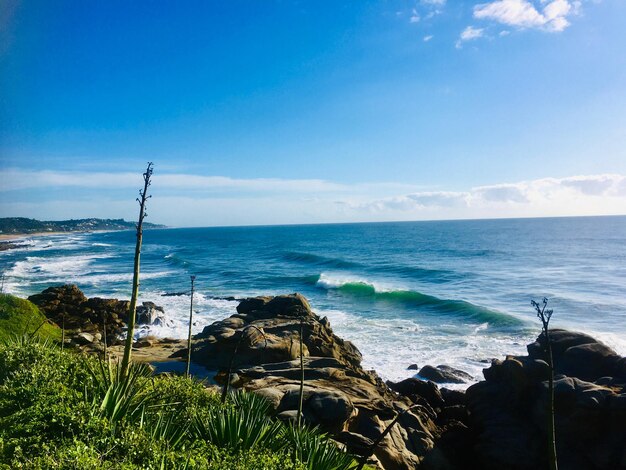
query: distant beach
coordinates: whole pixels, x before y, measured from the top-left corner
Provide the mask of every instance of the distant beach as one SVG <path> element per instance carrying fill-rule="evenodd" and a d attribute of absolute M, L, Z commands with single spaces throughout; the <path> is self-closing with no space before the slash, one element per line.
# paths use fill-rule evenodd
<path fill-rule="evenodd" d="M 22 240 L 26 238 L 35 237 L 41 237 L 59 235 L 66 234 L 69 232 L 35 232 L 31 233 L 9 234 L 0 234 L 0 240 L 3 241 Z"/>

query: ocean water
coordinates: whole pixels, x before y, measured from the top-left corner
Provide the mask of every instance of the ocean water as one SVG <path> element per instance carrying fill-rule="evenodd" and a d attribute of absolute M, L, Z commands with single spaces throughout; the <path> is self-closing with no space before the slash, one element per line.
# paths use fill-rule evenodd
<path fill-rule="evenodd" d="M 140 301 L 150 300 L 164 307 L 170 324 L 143 328 L 137 334 L 185 338 L 189 307 L 190 274 L 197 275 L 193 332 L 200 332 L 205 325 L 233 314 L 238 302 L 224 298 L 299 292 L 307 297 L 316 313 L 328 317 L 336 334 L 355 343 L 364 355 L 364 367 L 375 369 L 383 378 L 396 380 L 412 376 L 409 365 L 446 364 L 463 369 L 479 380 L 481 371 L 492 358 L 524 353 L 526 344 L 536 337 L 541 327 L 529 302 L 547 297 L 554 312 L 552 326 L 579 330 L 596 336 L 626 356 L 626 217 L 569 218 L 249 227 L 162 229 L 145 231 L 142 255 Z M 0 270 L 4 275 L 4 290 L 24 297 L 56 284 L 75 283 L 89 296 L 130 298 L 135 232 L 125 231 L 59 235 L 28 238 L 25 247 L 0 253 Z M 177 297 L 162 295 L 185 292 Z"/>

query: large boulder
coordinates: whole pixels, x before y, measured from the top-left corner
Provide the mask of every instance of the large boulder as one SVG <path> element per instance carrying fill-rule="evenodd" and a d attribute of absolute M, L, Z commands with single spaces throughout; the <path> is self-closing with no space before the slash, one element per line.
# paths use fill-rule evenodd
<path fill-rule="evenodd" d="M 195 339 L 193 347 L 193 357 L 208 368 L 219 369 L 228 368 L 233 352 L 237 346 L 236 364 L 250 366 L 268 363 L 282 362 L 297 358 L 300 354 L 300 328 L 303 330 L 303 348 L 304 356 L 332 357 L 347 365 L 360 365 L 362 355 L 353 344 L 338 337 L 333 333 L 327 319 L 319 317 L 312 312 L 306 299 L 299 294 L 272 297 L 259 297 L 243 300 L 237 308 L 238 313 L 224 320 L 215 322 L 204 329 Z"/>
<path fill-rule="evenodd" d="M 626 379 L 626 361 L 608 346 L 586 334 L 559 329 L 550 330 L 550 341 L 555 369 L 555 373 L 577 378 L 588 381 L 594 381 L 606 376 L 615 377 Z M 529 356 L 534 359 L 546 360 L 545 338 L 542 334 L 536 341 L 528 346 Z"/>
<path fill-rule="evenodd" d="M 141 305 L 136 307 L 136 321 L 138 325 L 164 325 L 168 322 L 163 307 L 158 306 L 152 302 L 144 301 Z"/>
<path fill-rule="evenodd" d="M 435 367 L 428 365 L 426 365 L 419 370 L 418 375 L 422 378 L 438 383 L 443 383 L 462 384 L 473 380 L 473 377 L 469 374 L 461 370 L 445 365 L 439 365 Z"/>
<path fill-rule="evenodd" d="M 415 378 L 409 378 L 396 383 L 392 382 L 387 382 L 389 387 L 400 394 L 409 398 L 415 403 L 422 403 L 422 400 L 434 409 L 443 406 L 444 402 L 443 396 L 436 384 L 431 381 L 426 381 Z"/>

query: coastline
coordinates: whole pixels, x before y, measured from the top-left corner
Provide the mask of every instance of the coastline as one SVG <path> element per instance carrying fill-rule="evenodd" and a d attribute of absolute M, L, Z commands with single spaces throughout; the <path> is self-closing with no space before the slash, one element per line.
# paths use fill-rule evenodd
<path fill-rule="evenodd" d="M 130 230 L 136 230 L 133 228 L 124 228 L 122 229 L 107 229 L 83 231 L 79 230 L 61 231 L 32 232 L 26 233 L 18 233 L 10 234 L 0 233 L 0 242 L 17 241 L 33 237 L 44 237 L 57 235 L 80 234 L 95 233 L 118 232 Z M 157 227 L 160 230 L 172 227 Z M 144 228 L 144 230 L 152 230 L 155 228 Z"/>
<path fill-rule="evenodd" d="M 0 241 L 6 242 L 7 241 L 19 241 L 27 238 L 34 237 L 42 237 L 49 236 L 66 234 L 71 233 L 82 233 L 80 232 L 60 232 L 34 232 L 30 233 L 8 234 L 0 234 Z"/>

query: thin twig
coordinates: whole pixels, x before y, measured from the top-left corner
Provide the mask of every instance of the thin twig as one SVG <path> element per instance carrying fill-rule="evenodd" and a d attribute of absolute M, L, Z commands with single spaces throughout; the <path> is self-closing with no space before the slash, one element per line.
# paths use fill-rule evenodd
<path fill-rule="evenodd" d="M 264 344 L 263 348 L 267 346 L 267 338 L 262 330 L 257 327 L 253 325 L 249 325 L 242 330 L 238 340 L 235 345 L 229 364 L 226 380 L 223 390 L 221 399 L 222 403 L 225 403 L 228 394 L 231 378 L 232 371 L 236 354 L 241 343 L 246 336 L 247 338 L 246 332 L 251 329 L 255 329 L 263 336 L 264 340 Z M 252 347 L 253 343 L 250 344 Z"/>

